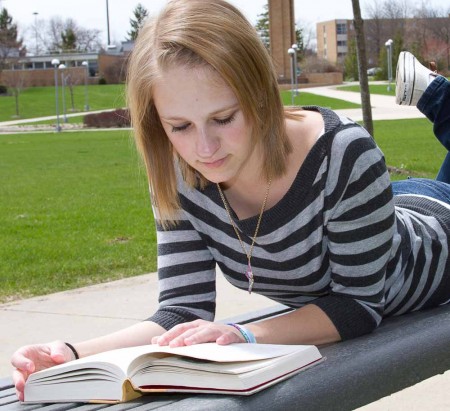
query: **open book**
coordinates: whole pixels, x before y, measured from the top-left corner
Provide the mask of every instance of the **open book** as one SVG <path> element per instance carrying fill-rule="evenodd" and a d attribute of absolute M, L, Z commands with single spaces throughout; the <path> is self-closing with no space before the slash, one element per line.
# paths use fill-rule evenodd
<path fill-rule="evenodd" d="M 40 402 L 121 402 L 133 399 L 145 393 L 176 392 L 250 395 L 291 376 L 320 361 L 322 357 L 316 346 L 302 345 L 236 344 L 224 346 L 211 343 L 173 348 L 154 345 L 141 346 L 114 350 L 73 361 L 34 373 L 28 379 L 25 386 L 25 403 Z"/>

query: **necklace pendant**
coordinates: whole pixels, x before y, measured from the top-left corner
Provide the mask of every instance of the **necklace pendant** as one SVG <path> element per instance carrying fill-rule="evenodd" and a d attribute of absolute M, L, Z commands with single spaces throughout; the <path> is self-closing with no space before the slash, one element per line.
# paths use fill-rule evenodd
<path fill-rule="evenodd" d="M 254 278 L 251 265 L 249 261 L 245 275 L 247 278 L 249 283 L 248 290 L 249 294 L 251 294 L 254 282 Z"/>

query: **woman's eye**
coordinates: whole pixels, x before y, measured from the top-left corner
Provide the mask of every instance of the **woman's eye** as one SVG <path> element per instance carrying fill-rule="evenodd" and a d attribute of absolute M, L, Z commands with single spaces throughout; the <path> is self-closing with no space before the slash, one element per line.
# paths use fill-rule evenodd
<path fill-rule="evenodd" d="M 186 130 L 188 128 L 189 124 L 184 124 L 186 125 L 178 126 L 172 126 L 172 132 L 178 132 Z"/>
<path fill-rule="evenodd" d="M 235 114 L 232 115 L 226 118 L 222 119 L 215 119 L 215 122 L 220 125 L 225 125 L 230 123 L 234 120 L 235 116 Z"/>

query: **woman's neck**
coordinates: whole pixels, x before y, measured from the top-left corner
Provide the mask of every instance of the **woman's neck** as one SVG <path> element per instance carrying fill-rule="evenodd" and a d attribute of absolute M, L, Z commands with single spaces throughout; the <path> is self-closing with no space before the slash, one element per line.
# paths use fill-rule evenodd
<path fill-rule="evenodd" d="M 323 127 L 323 120 L 320 114 L 316 112 L 305 111 L 302 120 L 287 120 L 286 123 L 288 136 L 293 146 L 293 150 L 289 155 L 287 159 L 287 165 L 285 174 L 272 180 L 267 198 L 266 209 L 267 210 L 277 204 L 286 194 L 289 190 L 298 174 L 299 170 L 310 150 L 315 143 Z M 262 167 L 261 164 L 257 169 L 254 164 L 243 171 L 233 180 L 222 186 L 222 189 L 230 206 L 237 215 L 239 219 L 245 219 L 258 215 L 267 192 L 268 182 L 261 171 Z M 257 158 L 260 162 L 263 157 L 255 152 Z"/>

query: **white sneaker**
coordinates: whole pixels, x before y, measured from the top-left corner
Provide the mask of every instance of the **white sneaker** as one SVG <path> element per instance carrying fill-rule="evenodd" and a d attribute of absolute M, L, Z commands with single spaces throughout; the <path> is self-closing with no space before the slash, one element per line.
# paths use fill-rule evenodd
<path fill-rule="evenodd" d="M 415 106 L 430 83 L 436 78 L 437 74 L 424 66 L 410 53 L 406 51 L 400 52 L 396 70 L 396 103 L 400 105 L 411 105 Z"/>

